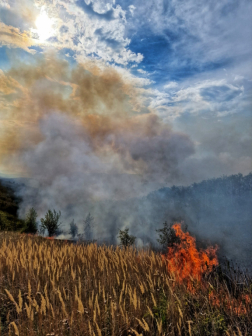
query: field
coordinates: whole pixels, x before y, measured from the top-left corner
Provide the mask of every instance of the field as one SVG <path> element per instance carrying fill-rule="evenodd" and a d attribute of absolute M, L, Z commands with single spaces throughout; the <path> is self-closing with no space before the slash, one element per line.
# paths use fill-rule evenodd
<path fill-rule="evenodd" d="M 192 270 L 187 274 L 183 273 L 183 269 L 178 267 L 177 271 L 173 268 L 180 262 L 171 264 L 159 253 L 148 250 L 137 250 L 133 248 L 122 249 L 118 247 L 77 244 L 16 233 L 0 232 L 0 293 L 1 335 L 59 335 L 88 335 L 93 336 L 118 335 L 191 335 L 241 335 L 245 336 L 252 335 L 252 279 L 247 275 L 238 273 L 230 267 L 223 273 L 221 268 L 213 265 L 202 271 L 197 278 Z"/>

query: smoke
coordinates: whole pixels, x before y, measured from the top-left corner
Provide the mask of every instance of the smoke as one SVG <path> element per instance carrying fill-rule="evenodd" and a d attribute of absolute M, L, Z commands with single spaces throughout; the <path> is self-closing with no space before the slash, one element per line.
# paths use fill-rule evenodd
<path fill-rule="evenodd" d="M 142 90 L 133 78 L 127 78 L 113 68 L 99 68 L 92 63 L 70 66 L 67 62 L 48 55 L 47 59 L 38 60 L 33 65 L 19 64 L 4 74 L 13 98 L 5 104 L 7 113 L 4 132 L 0 133 L 0 141 L 4 146 L 0 153 L 1 160 L 8 167 L 17 167 L 28 180 L 28 186 L 22 191 L 23 201 L 20 213 L 22 217 L 29 207 L 34 206 L 41 215 L 49 208 L 61 209 L 65 214 L 65 220 L 74 216 L 78 219 L 83 217 L 83 211 L 94 203 L 109 200 L 121 200 L 144 195 L 153 190 L 177 179 L 181 175 L 180 168 L 185 159 L 194 153 L 194 144 L 187 135 L 174 131 L 158 117 L 156 113 L 145 106 Z"/>

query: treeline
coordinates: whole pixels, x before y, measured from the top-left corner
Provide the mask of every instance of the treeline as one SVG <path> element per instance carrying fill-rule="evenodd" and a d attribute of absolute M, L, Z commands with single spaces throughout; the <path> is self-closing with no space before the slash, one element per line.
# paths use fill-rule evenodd
<path fill-rule="evenodd" d="M 222 197 L 225 196 L 231 200 L 237 200 L 237 196 L 238 197 L 244 198 L 244 196 L 249 196 L 251 202 L 252 190 L 252 172 L 244 177 L 242 174 L 233 175 L 229 176 L 224 176 L 219 178 L 204 180 L 199 183 L 195 183 L 190 186 L 186 187 L 180 186 L 174 186 L 170 188 L 162 188 L 150 194 L 147 198 L 152 199 L 156 197 L 164 197 L 173 199 L 174 201 L 178 200 L 183 203 L 189 202 L 200 199 L 202 203 L 202 201 L 210 200 L 214 197 L 216 200 L 216 196 Z"/>
<path fill-rule="evenodd" d="M 108 224 L 113 223 L 114 229 L 109 232 L 110 236 L 115 236 L 123 223 L 128 222 L 130 227 L 134 226 L 136 235 L 141 238 L 145 235 L 150 236 L 150 232 L 161 227 L 164 222 L 172 223 L 175 221 L 183 221 L 188 225 L 189 229 L 198 228 L 204 228 L 204 233 L 207 237 L 208 232 L 217 228 L 224 233 L 232 227 L 233 233 L 237 230 L 237 234 L 241 234 L 240 230 L 243 228 L 245 235 L 249 233 L 249 226 L 251 229 L 252 209 L 252 172 L 246 176 L 240 174 L 205 180 L 199 183 L 195 183 L 188 187 L 180 186 L 176 186 L 160 189 L 149 194 L 148 196 L 141 198 L 117 202 L 116 206 L 110 201 L 108 208 L 104 207 L 104 211 L 99 211 L 102 217 L 99 218 L 94 208 L 89 210 L 96 216 L 97 225 L 103 222 Z M 23 221 L 17 218 L 18 208 L 20 200 L 15 195 L 11 187 L 4 185 L 0 182 L 0 230 L 26 230 L 28 221 L 27 218 Z M 64 233 L 69 233 L 73 236 L 83 235 L 90 239 L 94 238 L 92 232 L 93 219 L 83 217 L 82 223 L 69 222 L 64 224 Z M 48 221 L 53 214 L 49 213 Z M 80 233 L 77 231 L 84 225 Z M 60 233 L 59 227 L 56 232 Z M 39 228 L 43 230 L 43 225 Z"/>
<path fill-rule="evenodd" d="M 174 186 L 170 188 L 163 188 L 150 194 L 143 200 L 152 203 L 157 209 L 154 215 L 155 217 L 159 213 L 167 219 L 167 215 L 170 219 L 181 220 L 185 220 L 189 226 L 192 223 L 216 222 L 229 223 L 236 221 L 251 221 L 252 217 L 252 172 L 246 176 L 240 174 L 220 177 L 220 178 L 205 180 L 199 183 L 195 183 L 187 187 L 182 187 Z"/>

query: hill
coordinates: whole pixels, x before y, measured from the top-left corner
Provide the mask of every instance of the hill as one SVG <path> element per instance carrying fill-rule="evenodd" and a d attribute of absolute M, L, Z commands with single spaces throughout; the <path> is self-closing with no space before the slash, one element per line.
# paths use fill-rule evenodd
<path fill-rule="evenodd" d="M 157 237 L 155 230 L 161 228 L 164 222 L 173 223 L 176 221 L 180 222 L 184 221 L 187 225 L 190 232 L 205 246 L 219 244 L 219 253 L 252 269 L 251 261 L 252 255 L 252 247 L 251 243 L 252 231 L 252 173 L 245 176 L 241 174 L 225 176 L 219 178 L 206 180 L 199 183 L 195 183 L 188 187 L 180 186 L 176 186 L 159 189 L 142 198 L 136 198 L 124 201 L 119 201 L 115 204 L 105 204 L 96 211 L 95 207 L 90 209 L 97 222 L 109 223 L 110 227 L 106 227 L 111 237 L 116 234 L 123 225 L 130 228 L 130 232 L 142 240 L 144 244 L 150 242 L 155 245 Z"/>
<path fill-rule="evenodd" d="M 1 179 L 0 182 L 0 230 L 4 230 L 8 231 L 13 230 L 21 230 L 24 226 L 24 225 L 23 221 L 18 218 L 18 210 L 21 199 L 15 196 L 14 189 L 14 181 L 3 179 Z"/>

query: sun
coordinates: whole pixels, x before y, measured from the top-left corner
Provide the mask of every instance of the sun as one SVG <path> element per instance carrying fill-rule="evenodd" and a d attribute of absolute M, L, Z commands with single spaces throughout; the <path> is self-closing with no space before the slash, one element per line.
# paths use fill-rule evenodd
<path fill-rule="evenodd" d="M 44 41 L 45 41 L 49 38 L 54 35 L 54 31 L 53 27 L 54 21 L 53 19 L 49 18 L 45 10 L 43 9 L 42 8 L 41 12 L 37 18 L 35 22 L 36 27 L 37 27 L 36 31 L 39 36 L 39 40 L 43 42 Z"/>

